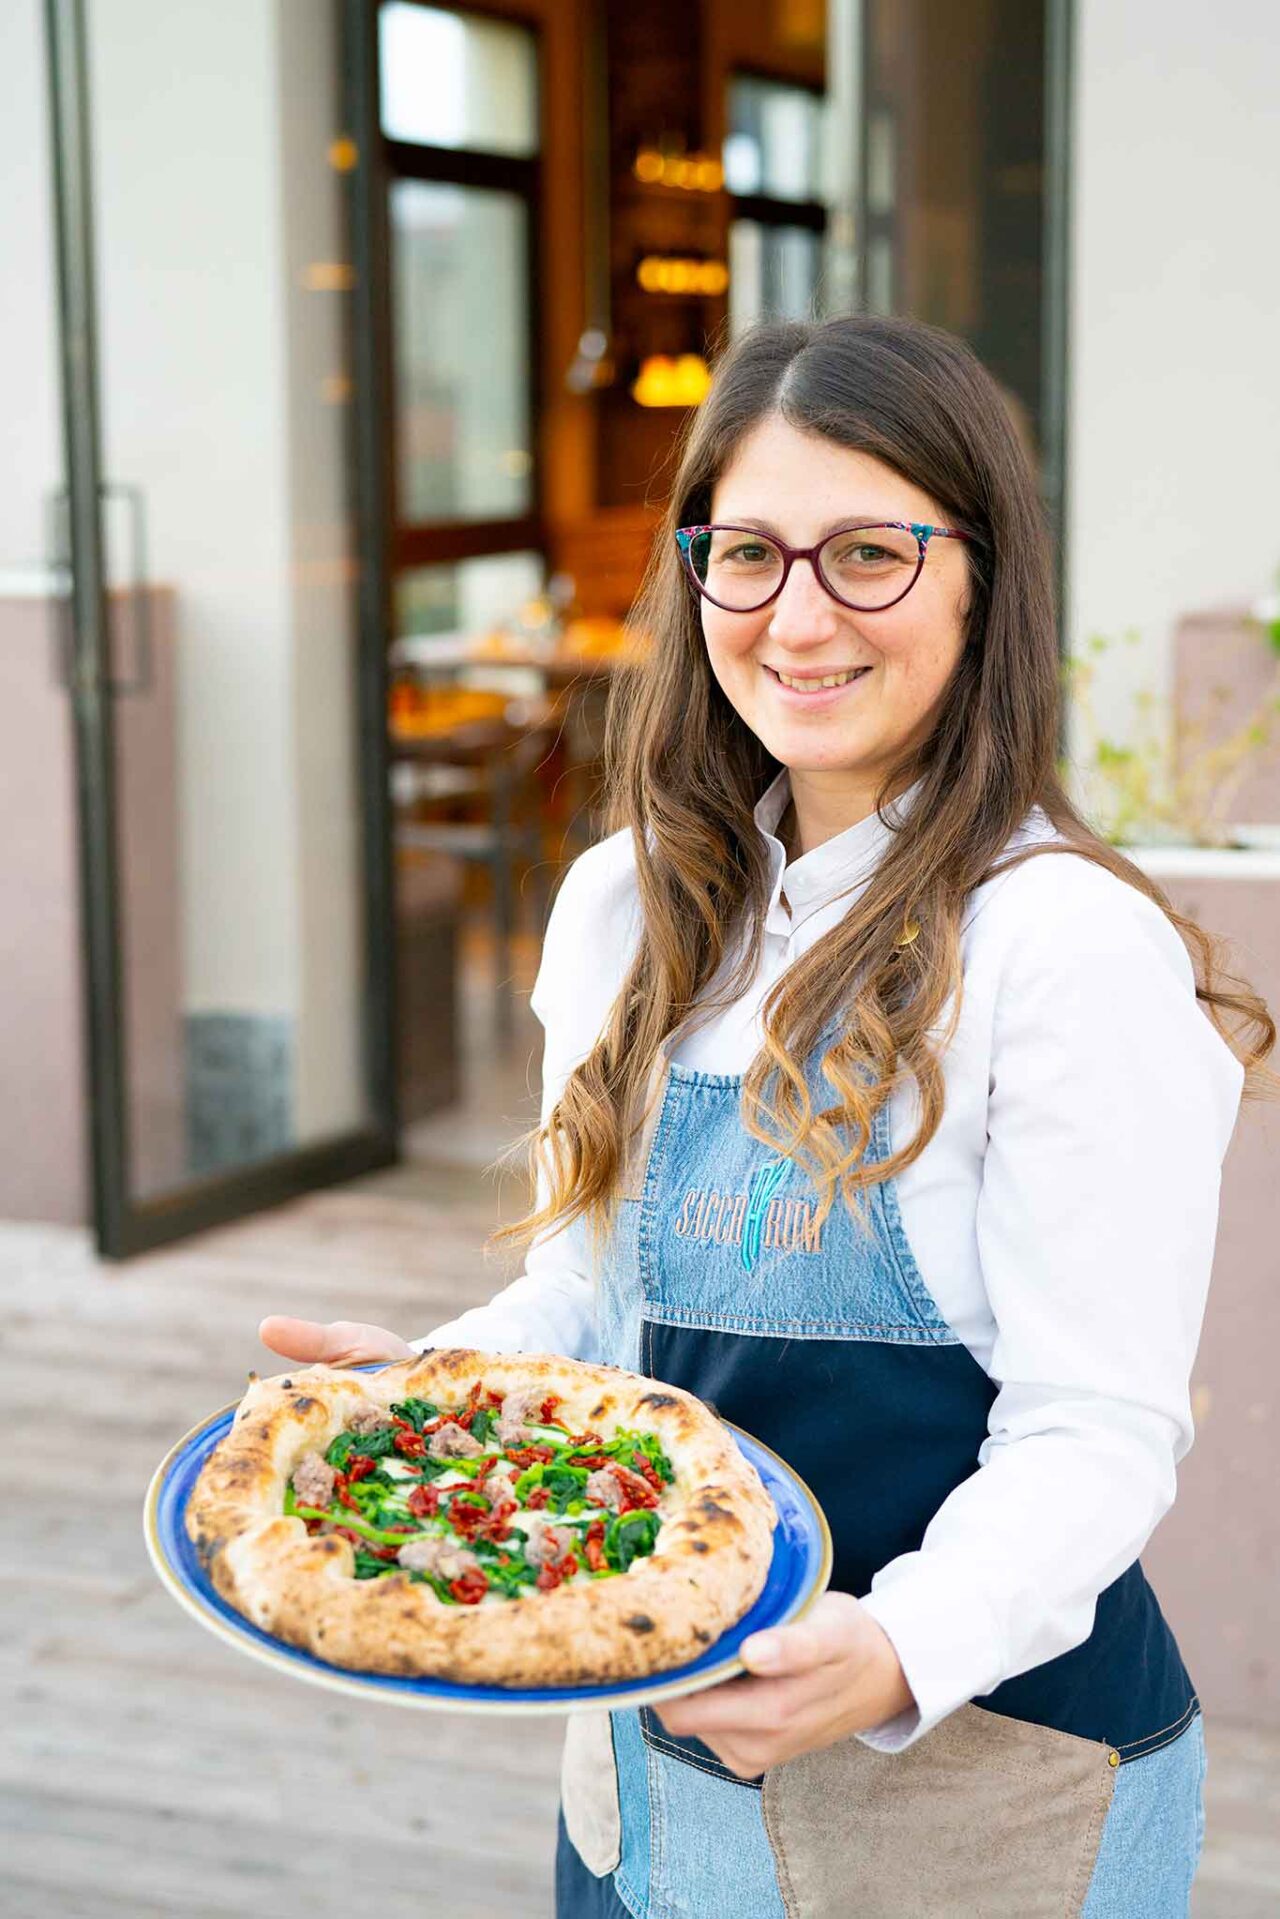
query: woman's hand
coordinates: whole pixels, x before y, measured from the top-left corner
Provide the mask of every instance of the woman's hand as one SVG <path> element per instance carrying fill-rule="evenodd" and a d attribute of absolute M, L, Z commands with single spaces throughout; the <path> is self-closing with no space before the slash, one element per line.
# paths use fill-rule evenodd
<path fill-rule="evenodd" d="M 291 1361 L 308 1364 L 319 1363 L 337 1367 L 384 1361 L 396 1361 L 417 1356 L 414 1348 L 396 1334 L 380 1327 L 352 1322 L 335 1322 L 324 1324 L 283 1316 L 269 1316 L 259 1324 L 259 1337 L 268 1348 Z"/>
<path fill-rule="evenodd" d="M 700 1738 L 736 1775 L 748 1779 L 801 1754 L 886 1722 L 909 1708 L 914 1701 L 892 1643 L 877 1622 L 851 1595 L 827 1592 L 803 1620 L 750 1636 L 740 1654 L 751 1675 L 654 1708 L 672 1733 Z"/>

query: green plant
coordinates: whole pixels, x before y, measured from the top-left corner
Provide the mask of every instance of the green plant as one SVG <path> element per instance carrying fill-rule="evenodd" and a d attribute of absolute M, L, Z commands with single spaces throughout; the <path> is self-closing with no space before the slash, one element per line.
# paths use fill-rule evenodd
<path fill-rule="evenodd" d="M 1140 644 L 1140 634 L 1129 631 L 1118 641 L 1103 635 L 1090 636 L 1084 651 L 1065 665 L 1066 694 L 1072 712 L 1074 739 L 1071 763 L 1063 767 L 1064 778 L 1078 778 L 1083 806 L 1102 835 L 1115 844 L 1178 841 L 1210 846 L 1231 845 L 1230 810 L 1243 781 L 1280 731 L 1280 604 L 1273 615 L 1270 604 L 1252 620 L 1262 641 L 1276 656 L 1276 666 L 1265 690 L 1242 719 L 1223 726 L 1223 712 L 1234 696 L 1225 685 L 1207 689 L 1205 717 L 1189 720 L 1145 686 L 1132 696 L 1132 722 L 1121 742 L 1104 732 L 1097 718 L 1095 696 L 1099 667 L 1104 657 Z"/>

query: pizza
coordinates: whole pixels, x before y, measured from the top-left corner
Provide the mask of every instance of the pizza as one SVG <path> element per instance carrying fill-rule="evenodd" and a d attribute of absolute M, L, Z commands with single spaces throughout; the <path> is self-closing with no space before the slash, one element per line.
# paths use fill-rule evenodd
<path fill-rule="evenodd" d="M 186 1527 L 218 1593 L 259 1628 L 332 1664 L 357 1670 L 529 1688 L 606 1683 L 650 1675 L 695 1659 L 752 1606 L 768 1576 L 776 1511 L 757 1474 L 713 1412 L 688 1392 L 618 1369 L 538 1355 L 496 1355 L 446 1348 L 366 1374 L 321 1366 L 251 1383 L 228 1433 L 205 1463 L 187 1506 Z"/>

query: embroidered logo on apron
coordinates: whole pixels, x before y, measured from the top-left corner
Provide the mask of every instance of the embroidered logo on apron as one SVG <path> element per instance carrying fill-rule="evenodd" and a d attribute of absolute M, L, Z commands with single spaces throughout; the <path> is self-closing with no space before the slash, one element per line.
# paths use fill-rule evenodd
<path fill-rule="evenodd" d="M 687 1188 L 673 1227 L 677 1236 L 706 1244 L 738 1247 L 744 1270 L 752 1273 L 763 1249 L 814 1255 L 821 1254 L 821 1228 L 816 1222 L 816 1203 L 804 1198 L 776 1198 L 777 1191 L 791 1164 L 785 1157 L 765 1163 L 752 1175 L 748 1192 L 722 1192 L 713 1188 Z"/>

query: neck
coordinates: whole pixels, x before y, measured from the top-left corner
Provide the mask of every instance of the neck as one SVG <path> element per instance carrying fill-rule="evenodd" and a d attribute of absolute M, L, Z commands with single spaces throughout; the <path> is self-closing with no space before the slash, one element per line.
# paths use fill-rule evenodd
<path fill-rule="evenodd" d="M 875 811 L 877 795 L 876 786 L 865 782 L 852 785 L 846 779 L 830 784 L 820 775 L 790 773 L 791 799 L 779 823 L 777 836 L 783 841 L 789 861 L 800 857 L 870 816 Z M 905 782 L 897 787 L 891 797 L 904 790 Z"/>

